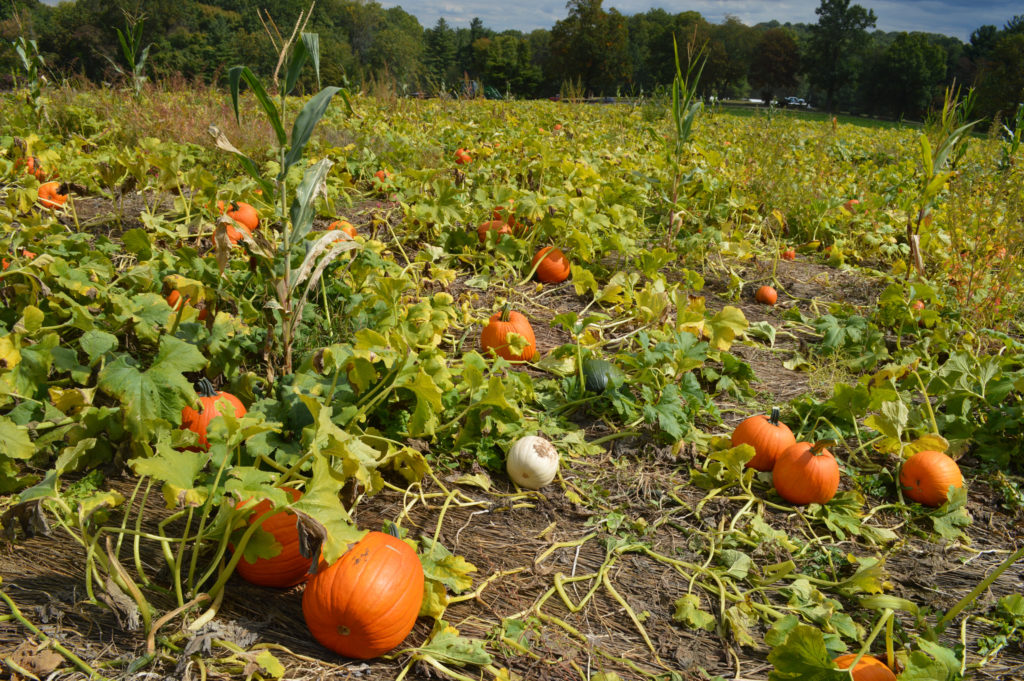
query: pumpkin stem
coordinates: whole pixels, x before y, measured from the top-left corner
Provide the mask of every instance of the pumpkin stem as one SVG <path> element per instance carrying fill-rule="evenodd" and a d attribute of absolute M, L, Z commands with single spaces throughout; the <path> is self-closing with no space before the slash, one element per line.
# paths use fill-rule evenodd
<path fill-rule="evenodd" d="M 504 322 L 508 322 L 510 318 L 511 304 L 510 302 L 506 302 L 502 310 L 501 314 L 500 321 Z"/>
<path fill-rule="evenodd" d="M 820 456 L 822 451 L 826 449 L 826 447 L 834 446 L 837 442 L 833 440 L 823 440 L 817 442 L 813 445 L 809 451 L 814 456 Z"/>
<path fill-rule="evenodd" d="M 239 206 L 237 202 L 236 201 L 232 201 L 230 205 L 230 212 L 236 212 L 239 210 Z"/>
<path fill-rule="evenodd" d="M 217 397 L 218 391 L 209 379 L 204 376 L 198 381 L 196 391 L 201 397 Z"/>
<path fill-rule="evenodd" d="M 399 529 L 395 523 L 391 521 L 387 521 L 384 526 L 384 531 L 392 536 L 396 538 L 401 538 L 399 533 Z"/>
<path fill-rule="evenodd" d="M 776 406 L 773 406 L 771 412 L 769 423 L 774 426 L 778 426 L 780 417 L 780 408 Z"/>

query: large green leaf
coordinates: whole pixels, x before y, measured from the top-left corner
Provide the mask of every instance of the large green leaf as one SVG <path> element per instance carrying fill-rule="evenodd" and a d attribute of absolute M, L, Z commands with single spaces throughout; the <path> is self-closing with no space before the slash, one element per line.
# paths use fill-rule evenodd
<path fill-rule="evenodd" d="M 312 97 L 303 108 L 294 123 L 291 138 L 291 146 L 285 158 L 285 161 L 277 179 L 284 179 L 289 168 L 301 158 L 305 147 L 316 125 L 322 117 L 333 96 L 343 89 L 335 86 L 328 86 Z"/>
<path fill-rule="evenodd" d="M 828 653 L 822 632 L 816 627 L 805 625 L 798 625 L 791 630 L 784 643 L 774 648 L 768 657 L 768 661 L 774 665 L 774 670 L 769 675 L 769 681 L 850 681 L 850 673 L 836 669 Z"/>
<path fill-rule="evenodd" d="M 30 459 L 35 452 L 35 447 L 26 427 L 17 425 L 6 417 L 0 415 L 0 459 L 7 457 L 17 459 Z"/>
<path fill-rule="evenodd" d="M 311 229 L 315 212 L 315 199 L 320 194 L 326 195 L 326 177 L 333 163 L 330 159 L 323 159 L 314 165 L 307 168 L 290 207 L 290 215 L 292 227 L 291 243 L 297 243 L 305 237 Z"/>
<path fill-rule="evenodd" d="M 246 66 L 236 66 L 229 69 L 229 85 L 236 121 L 240 126 L 239 98 L 240 80 L 244 80 L 253 92 L 257 100 L 266 114 L 277 136 L 279 145 L 284 146 L 288 141 L 277 109 L 259 79 Z"/>
<path fill-rule="evenodd" d="M 338 493 L 344 483 L 341 475 L 331 467 L 330 463 L 326 458 L 318 456 L 314 459 L 312 469 L 312 478 L 303 495 L 292 507 L 296 511 L 307 515 L 322 525 L 325 531 L 324 541 L 321 547 L 322 558 L 330 564 L 335 561 L 348 550 L 349 546 L 359 541 L 366 534 L 355 526 L 340 500 Z"/>
<path fill-rule="evenodd" d="M 180 423 L 182 409 L 192 403 L 196 397 L 192 386 L 182 373 L 198 371 L 206 365 L 206 360 L 195 346 L 173 337 L 164 335 L 161 339 L 157 356 L 147 370 L 140 369 L 134 359 L 127 355 L 122 355 L 104 367 L 99 376 L 99 389 L 120 401 L 126 427 L 139 439 L 147 441 L 151 435 L 156 421 L 174 425 Z"/>

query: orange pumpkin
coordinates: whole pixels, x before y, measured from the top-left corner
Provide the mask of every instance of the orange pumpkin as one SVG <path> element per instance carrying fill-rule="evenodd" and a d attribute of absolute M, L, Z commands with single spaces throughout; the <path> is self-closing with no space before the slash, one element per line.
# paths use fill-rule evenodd
<path fill-rule="evenodd" d="M 304 557 L 299 550 L 299 539 L 296 515 L 286 511 L 278 511 L 263 520 L 260 529 L 273 535 L 281 550 L 277 555 L 270 558 L 259 558 L 252 564 L 243 556 L 237 564 L 236 569 L 239 575 L 248 582 L 262 586 L 281 588 L 288 588 L 305 580 L 313 559 Z M 251 525 L 256 522 L 271 510 L 271 501 L 264 499 L 253 507 L 247 522 Z M 288 487 L 282 487 L 290 496 L 292 501 L 296 501 L 302 495 L 298 490 Z M 247 502 L 241 501 L 237 507 L 243 506 Z"/>
<path fill-rule="evenodd" d="M 760 287 L 755 294 L 756 301 L 767 305 L 774 305 L 777 301 L 778 293 L 773 287 L 765 285 Z"/>
<path fill-rule="evenodd" d="M 179 291 L 175 289 L 168 294 L 166 300 L 173 310 L 177 311 L 182 297 Z M 209 315 L 209 311 L 205 306 L 199 310 L 198 319 L 200 321 L 205 321 Z M 184 299 L 184 304 L 188 304 L 190 298 L 186 296 Z"/>
<path fill-rule="evenodd" d="M 570 263 L 560 249 L 548 246 L 541 249 L 534 257 L 532 261 L 532 267 L 536 267 L 535 274 L 536 279 L 545 283 L 560 283 L 568 278 L 571 270 Z"/>
<path fill-rule="evenodd" d="M 29 156 L 18 159 L 14 165 L 17 168 L 24 166 L 26 174 L 33 175 L 38 181 L 43 182 L 46 180 L 46 173 L 42 168 L 39 159 L 33 156 Z"/>
<path fill-rule="evenodd" d="M 67 201 L 68 193 L 68 189 L 66 185 L 54 181 L 44 183 L 39 186 L 37 191 L 40 204 L 46 208 L 55 209 L 63 207 Z"/>
<path fill-rule="evenodd" d="M 488 231 L 497 231 L 499 235 L 498 240 L 502 238 L 503 235 L 512 234 L 512 230 L 509 224 L 500 220 L 493 220 L 482 223 L 477 229 L 478 236 L 481 243 L 486 242 L 486 236 Z"/>
<path fill-rule="evenodd" d="M 31 259 L 36 257 L 36 253 L 31 252 L 24 248 L 21 255 L 26 258 Z M 7 259 L 5 257 L 2 261 L 2 269 L 7 270 L 10 266 L 11 262 Z"/>
<path fill-rule="evenodd" d="M 218 391 L 209 380 L 204 377 L 198 382 L 199 410 L 190 406 L 183 408 L 181 428 L 191 430 L 199 435 L 200 451 L 208 449 L 207 431 L 209 424 L 214 418 L 222 413 L 228 413 L 224 408 L 228 405 L 233 407 L 235 417 L 240 417 L 246 414 L 247 410 L 237 397 L 224 391 Z"/>
<path fill-rule="evenodd" d="M 781 257 L 783 260 L 792 261 L 796 259 L 796 254 L 795 249 L 790 248 L 784 249 L 781 253 Z"/>
<path fill-rule="evenodd" d="M 233 201 L 225 208 L 223 201 L 218 201 L 218 209 L 237 223 L 251 235 L 258 228 L 259 220 L 258 214 L 254 207 L 247 203 L 243 202 Z M 227 235 L 231 243 L 235 244 L 242 240 L 242 233 L 233 225 L 229 223 L 226 227 Z"/>
<path fill-rule="evenodd" d="M 532 327 L 526 317 L 517 311 L 510 311 L 510 305 L 506 304 L 502 311 L 491 316 L 488 323 L 481 332 L 480 343 L 481 350 L 486 354 L 488 350 L 492 349 L 501 357 L 509 361 L 531 361 L 536 354 L 536 340 Z M 521 355 L 513 352 L 509 345 L 508 337 L 510 333 L 518 334 L 526 339 L 527 345 Z"/>
<path fill-rule="evenodd" d="M 946 454 L 936 451 L 921 451 L 916 453 L 903 463 L 900 473 L 900 482 L 903 492 L 908 498 L 928 506 L 937 507 L 946 502 L 948 493 L 950 487 L 959 488 L 963 486 L 962 474 L 956 462 Z"/>
<path fill-rule="evenodd" d="M 381 169 L 376 172 L 374 176 L 379 182 L 384 183 L 388 181 L 391 176 L 389 172 L 385 170 Z"/>
<path fill-rule="evenodd" d="M 797 442 L 784 450 L 777 458 L 773 470 L 773 484 L 779 495 L 789 502 L 796 505 L 804 505 L 812 503 L 825 504 L 834 497 L 838 489 L 840 474 L 838 464 L 832 454 L 824 448 L 825 441 L 813 445 L 807 442 Z"/>
<path fill-rule="evenodd" d="M 455 153 L 455 160 L 456 164 L 466 164 L 471 163 L 472 159 L 468 152 L 462 148 L 458 148 Z"/>
<path fill-rule="evenodd" d="M 370 532 L 329 567 L 321 560 L 317 573 L 307 582 L 302 602 L 304 618 L 311 633 L 322 645 L 344 656 L 361 659 L 374 658 L 395 648 L 406 638 L 413 627 L 421 607 L 425 580 L 422 566 L 416 553 L 406 542 L 381 532 Z"/>
<path fill-rule="evenodd" d="M 889 667 L 875 657 L 864 655 L 853 670 L 852 677 L 854 681 L 896 681 L 896 676 Z M 839 669 L 848 669 L 856 657 L 856 654 L 845 654 L 836 658 L 834 662 Z"/>
<path fill-rule="evenodd" d="M 353 238 L 356 236 L 357 232 L 356 227 L 346 220 L 338 220 L 331 223 L 328 228 L 330 230 L 338 229 Z"/>
<path fill-rule="evenodd" d="M 524 225 L 517 221 L 514 214 L 514 202 L 510 199 L 506 205 L 501 205 L 495 206 L 492 210 L 492 219 L 494 220 L 507 222 L 515 234 L 520 235 L 524 230 Z"/>
<path fill-rule="evenodd" d="M 755 457 L 747 462 L 746 466 L 761 471 L 773 471 L 778 456 L 797 441 L 787 425 L 779 421 L 780 412 L 778 407 L 773 407 L 770 417 L 760 414 L 747 418 L 738 425 L 732 434 L 731 442 L 734 447 L 744 444 L 751 445 L 756 451 Z"/>

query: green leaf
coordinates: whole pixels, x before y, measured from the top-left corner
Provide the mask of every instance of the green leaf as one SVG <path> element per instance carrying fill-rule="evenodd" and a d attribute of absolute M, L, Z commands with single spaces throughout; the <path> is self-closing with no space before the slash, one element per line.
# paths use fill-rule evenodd
<path fill-rule="evenodd" d="M 140 440 L 149 440 L 155 422 L 161 421 L 174 425 L 180 424 L 182 409 L 197 399 L 192 386 L 182 373 L 198 371 L 206 365 L 206 360 L 196 347 L 177 338 L 165 335 L 161 337 L 158 353 L 151 366 L 145 370 L 140 370 L 129 356 L 121 355 L 113 362 L 106 365 L 100 373 L 98 386 L 104 392 L 120 401 L 127 428 Z"/>
<path fill-rule="evenodd" d="M 720 564 L 727 568 L 725 574 L 730 577 L 736 580 L 742 580 L 746 578 L 753 566 L 753 562 L 750 556 L 738 550 L 724 550 L 720 552 L 718 557 Z"/>
<path fill-rule="evenodd" d="M 746 332 L 748 336 L 761 339 L 767 341 L 769 347 L 774 347 L 776 335 L 776 329 L 773 325 L 766 321 L 761 321 L 753 323 L 749 326 Z"/>
<path fill-rule="evenodd" d="M 713 348 L 720 351 L 728 351 L 735 339 L 746 331 L 749 325 L 742 311 L 738 308 L 726 305 L 721 311 L 714 315 L 707 325 L 710 330 L 710 338 L 709 345 Z"/>
<path fill-rule="evenodd" d="M 303 32 L 300 41 L 294 45 L 286 71 L 285 81 L 282 92 L 287 95 L 291 93 L 307 60 L 311 56 L 310 51 L 311 44 L 316 50 L 315 69 L 319 89 L 319 49 L 318 34 Z"/>
<path fill-rule="evenodd" d="M 249 659 L 256 664 L 265 672 L 275 679 L 281 679 L 284 675 L 286 670 L 283 664 L 268 650 L 261 650 L 257 652 L 249 654 Z"/>
<path fill-rule="evenodd" d="M 775 647 L 769 655 L 768 660 L 775 668 L 769 675 L 769 681 L 850 681 L 850 673 L 836 669 L 826 647 L 823 634 L 819 628 L 807 625 L 798 625 L 791 630 L 784 643 Z"/>
<path fill-rule="evenodd" d="M 118 341 L 116 336 L 99 330 L 94 329 L 85 332 L 79 340 L 79 343 L 83 351 L 88 355 L 90 362 L 90 366 L 93 366 L 102 356 L 118 347 Z"/>
<path fill-rule="evenodd" d="M 28 431 L 27 427 L 17 425 L 5 416 L 0 416 L 0 460 L 4 456 L 15 459 L 27 460 L 32 457 L 36 450 Z"/>
<path fill-rule="evenodd" d="M 174 508 L 180 505 L 191 506 L 199 506 L 205 501 L 206 493 L 193 487 L 197 478 L 207 464 L 207 453 L 197 451 L 178 451 L 172 448 L 168 442 L 162 441 L 157 444 L 156 454 L 148 458 L 137 458 L 127 462 L 138 476 L 149 476 L 164 483 L 163 492 L 168 508 Z"/>
<path fill-rule="evenodd" d="M 342 89 L 335 86 L 328 86 L 312 97 L 305 105 L 297 117 L 293 126 L 291 137 L 291 146 L 285 158 L 284 164 L 277 179 L 281 180 L 285 178 L 288 169 L 298 161 L 302 156 L 304 148 L 310 137 L 314 128 L 324 114 L 333 96 Z"/>
<path fill-rule="evenodd" d="M 716 620 L 715 616 L 700 608 L 700 598 L 695 594 L 687 594 L 675 601 L 675 611 L 673 615 L 673 620 L 686 625 L 692 629 L 702 629 L 708 631 L 713 631 Z"/>
<path fill-rule="evenodd" d="M 244 80 L 253 92 L 258 102 L 266 114 L 277 137 L 279 145 L 283 146 L 287 144 L 287 138 L 277 109 L 259 79 L 245 66 L 236 66 L 229 69 L 229 85 L 236 122 L 241 126 L 238 101 L 240 86 L 240 80 Z"/>
<path fill-rule="evenodd" d="M 320 194 L 326 195 L 326 177 L 333 164 L 331 160 L 325 158 L 306 169 L 291 205 L 290 214 L 292 228 L 291 243 L 297 243 L 302 240 L 311 229 L 315 212 L 315 199 Z"/>
<path fill-rule="evenodd" d="M 443 620 L 438 620 L 436 624 L 437 633 L 433 635 L 427 644 L 419 649 L 420 653 L 430 656 L 442 663 L 450 664 L 461 667 L 467 665 L 488 665 L 492 663 L 492 658 L 485 648 L 483 640 L 471 639 L 460 636 L 457 631 Z"/>
<path fill-rule="evenodd" d="M 964 535 L 963 528 L 971 524 L 972 519 L 966 507 L 967 499 L 967 493 L 965 487 L 951 489 L 948 494 L 947 502 L 931 513 L 929 515 L 936 533 L 945 539 L 952 540 Z"/>
<path fill-rule="evenodd" d="M 359 530 L 352 522 L 351 518 L 341 502 L 338 493 L 344 482 L 325 457 L 318 456 L 313 460 L 311 481 L 307 486 L 302 497 L 292 505 L 292 510 L 305 514 L 323 526 L 326 531 L 326 537 L 321 549 L 323 558 L 328 564 L 332 564 L 354 544 L 360 540 L 367 532 Z"/>
<path fill-rule="evenodd" d="M 121 238 L 127 251 L 136 255 L 141 260 L 149 260 L 152 256 L 152 245 L 148 234 L 144 229 L 136 228 L 125 231 Z"/>
<path fill-rule="evenodd" d="M 438 422 L 437 414 L 444 413 L 441 400 L 442 395 L 440 390 L 429 374 L 420 366 L 415 377 L 398 384 L 397 387 L 408 389 L 416 396 L 416 406 L 408 425 L 409 436 L 416 436 L 433 434 Z"/>
<path fill-rule="evenodd" d="M 454 593 L 460 593 L 472 587 L 472 578 L 469 573 L 476 572 L 477 568 L 462 557 L 453 554 L 439 542 L 434 542 L 431 538 L 424 536 L 421 541 L 423 549 L 420 553 L 420 558 L 426 578 L 443 584 Z"/>

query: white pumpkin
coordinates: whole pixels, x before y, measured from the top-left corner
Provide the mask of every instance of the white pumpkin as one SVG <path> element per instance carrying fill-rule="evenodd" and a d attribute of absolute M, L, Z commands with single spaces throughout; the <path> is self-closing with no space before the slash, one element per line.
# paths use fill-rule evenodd
<path fill-rule="evenodd" d="M 521 487 L 537 490 L 548 484 L 554 479 L 559 467 L 559 455 L 552 443 L 543 437 L 535 436 L 525 436 L 517 441 L 509 451 L 506 462 L 506 469 L 511 479 Z"/>

